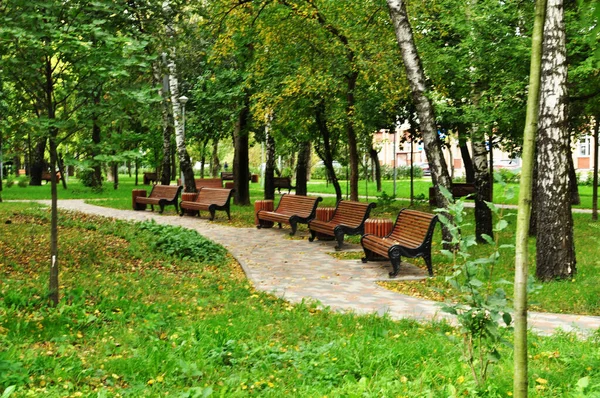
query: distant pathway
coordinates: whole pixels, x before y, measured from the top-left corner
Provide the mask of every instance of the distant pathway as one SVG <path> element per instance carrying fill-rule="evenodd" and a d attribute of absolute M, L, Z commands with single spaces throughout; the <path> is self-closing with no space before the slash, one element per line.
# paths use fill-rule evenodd
<path fill-rule="evenodd" d="M 360 314 L 376 313 L 387 314 L 394 319 L 409 318 L 421 320 L 437 320 L 446 319 L 455 324 L 455 318 L 442 312 L 437 302 L 407 296 L 382 288 L 375 282 L 389 280 L 387 274 L 392 267 L 386 262 L 371 262 L 364 264 L 359 260 L 338 260 L 326 253 L 334 252 L 334 242 L 310 242 L 306 239 L 287 239 L 290 228 L 277 229 L 237 228 L 211 222 L 204 218 L 170 215 L 162 215 L 148 211 L 119 210 L 87 204 L 82 200 L 58 200 L 59 208 L 96 215 L 134 221 L 154 220 L 158 223 L 179 226 L 195 230 L 204 236 L 224 246 L 239 262 L 255 288 L 270 293 L 294 303 L 304 300 L 318 300 L 323 306 L 338 311 L 350 311 Z M 549 334 L 558 329 L 586 334 L 600 327 L 600 317 L 529 312 L 529 327 L 539 334 Z M 427 276 L 425 271 L 403 261 L 398 279 L 421 279 Z M 349 250 L 360 250 L 358 245 L 348 245 Z M 217 217 L 227 217 L 222 213 L 217 213 Z M 50 201 L 40 201 L 48 206 Z"/>

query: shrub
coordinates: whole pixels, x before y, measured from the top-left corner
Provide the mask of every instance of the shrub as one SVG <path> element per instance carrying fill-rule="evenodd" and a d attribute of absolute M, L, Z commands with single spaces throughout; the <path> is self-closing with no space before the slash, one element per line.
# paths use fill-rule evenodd
<path fill-rule="evenodd" d="M 165 225 L 160 225 L 153 221 L 140 223 L 140 229 L 149 231 L 157 237 L 156 241 L 152 243 L 153 247 L 169 255 L 177 257 L 181 259 L 192 259 L 206 263 L 219 264 L 224 262 L 226 257 L 226 250 L 221 246 L 205 238 L 195 231 L 180 227 L 176 227 Z"/>
<path fill-rule="evenodd" d="M 87 187 L 94 187 L 94 171 L 91 169 L 83 169 L 78 171 L 77 175 L 83 185 Z"/>
<path fill-rule="evenodd" d="M 20 176 L 17 181 L 17 185 L 22 188 L 27 187 L 28 183 L 28 177 L 26 176 Z"/>

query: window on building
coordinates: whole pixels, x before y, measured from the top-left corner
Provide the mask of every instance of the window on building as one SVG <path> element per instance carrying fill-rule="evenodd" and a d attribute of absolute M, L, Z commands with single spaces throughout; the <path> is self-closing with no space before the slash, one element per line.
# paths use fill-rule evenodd
<path fill-rule="evenodd" d="M 580 139 L 578 143 L 578 148 L 579 156 L 582 156 L 587 157 L 591 155 L 591 137 L 589 136 L 585 136 L 581 138 Z"/>

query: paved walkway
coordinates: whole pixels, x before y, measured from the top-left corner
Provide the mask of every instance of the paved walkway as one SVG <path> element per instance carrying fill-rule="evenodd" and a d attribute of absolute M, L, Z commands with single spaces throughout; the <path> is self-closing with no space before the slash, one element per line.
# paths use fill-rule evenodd
<path fill-rule="evenodd" d="M 239 262 L 256 289 L 270 293 L 294 303 L 304 300 L 317 300 L 323 306 L 338 311 L 350 311 L 360 314 L 376 313 L 387 314 L 393 319 L 410 318 L 421 320 L 437 320 L 446 319 L 453 323 L 455 318 L 442 312 L 437 302 L 419 299 L 393 292 L 378 286 L 375 282 L 389 280 L 387 275 L 391 268 L 387 262 L 372 262 L 364 264 L 359 260 L 338 260 L 328 254 L 334 251 L 334 241 L 310 242 L 306 239 L 288 239 L 289 228 L 277 229 L 235 228 L 195 217 L 168 215 L 162 215 L 148 211 L 119 210 L 86 204 L 81 200 L 59 200 L 59 208 L 126 220 L 141 221 L 154 219 L 158 223 L 180 226 L 198 231 L 202 235 L 224 246 Z M 586 334 L 600 328 L 600 317 L 529 312 L 529 327 L 539 334 L 549 334 L 558 329 Z M 420 279 L 426 276 L 426 271 L 407 263 L 402 263 L 399 279 Z M 348 245 L 349 250 L 361 250 L 358 245 Z M 216 217 L 224 217 L 224 213 L 218 213 Z M 42 203 L 49 205 L 49 200 Z"/>

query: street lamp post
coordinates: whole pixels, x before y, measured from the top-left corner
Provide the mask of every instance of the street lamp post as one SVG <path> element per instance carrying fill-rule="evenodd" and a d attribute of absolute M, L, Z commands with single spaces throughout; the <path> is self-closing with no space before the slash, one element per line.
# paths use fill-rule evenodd
<path fill-rule="evenodd" d="M 178 98 L 178 100 L 181 106 L 182 126 L 182 141 L 185 141 L 185 106 L 189 99 L 185 96 L 183 95 Z M 181 181 L 182 186 L 185 186 L 185 177 L 180 165 L 180 169 Z"/>

